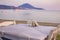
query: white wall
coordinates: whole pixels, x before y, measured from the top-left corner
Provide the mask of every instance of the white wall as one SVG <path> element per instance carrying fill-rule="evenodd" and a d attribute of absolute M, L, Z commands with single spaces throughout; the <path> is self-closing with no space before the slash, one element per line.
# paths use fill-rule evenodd
<path fill-rule="evenodd" d="M 10 19 L 19 20 L 34 20 L 42 22 L 49 22 L 56 23 L 60 23 L 60 11 L 55 11 L 57 10 L 53 11 L 46 11 L 48 10 L 44 11 L 34 10 L 0 10 L 0 19 L 7 19 L 12 20 Z"/>

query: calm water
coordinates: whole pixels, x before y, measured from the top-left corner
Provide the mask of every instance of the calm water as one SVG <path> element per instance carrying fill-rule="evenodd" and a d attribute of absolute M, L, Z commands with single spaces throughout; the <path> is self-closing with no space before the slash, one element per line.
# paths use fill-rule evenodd
<path fill-rule="evenodd" d="M 49 22 L 60 23 L 60 11 L 58 10 L 41 10 L 43 11 L 39 10 L 0 10 L 0 19 L 4 19 L 15 20 L 33 20 L 43 22 Z"/>

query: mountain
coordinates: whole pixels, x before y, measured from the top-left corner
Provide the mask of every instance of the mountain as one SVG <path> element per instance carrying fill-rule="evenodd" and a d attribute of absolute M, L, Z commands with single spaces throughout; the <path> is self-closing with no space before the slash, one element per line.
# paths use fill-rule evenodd
<path fill-rule="evenodd" d="M 37 8 L 27 3 L 26 3 L 24 4 L 23 4 L 19 6 L 18 5 L 18 9 L 34 9 L 41 10 L 45 10 L 42 8 Z"/>
<path fill-rule="evenodd" d="M 28 9 L 31 10 L 29 9 L 41 10 L 45 10 L 42 8 L 38 8 L 31 5 L 27 3 L 25 3 L 17 7 L 13 6 L 4 5 L 0 5 L 0 9 L 23 9 L 24 10 Z"/>
<path fill-rule="evenodd" d="M 12 6 L 4 5 L 0 5 L 0 9 L 16 9 L 16 7 Z"/>

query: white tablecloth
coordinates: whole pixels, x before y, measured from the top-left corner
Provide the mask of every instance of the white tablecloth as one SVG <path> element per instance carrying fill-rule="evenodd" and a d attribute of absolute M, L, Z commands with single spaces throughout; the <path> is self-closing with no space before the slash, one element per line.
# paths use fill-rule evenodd
<path fill-rule="evenodd" d="M 51 31 L 52 30 L 56 29 L 56 27 L 50 26 L 37 26 L 39 27 L 34 27 L 35 29 L 43 33 L 44 34 L 49 35 L 49 34 Z"/>
<path fill-rule="evenodd" d="M 47 33 L 48 35 L 53 28 L 54 30 L 54 27 L 48 27 L 44 26 L 46 27 L 42 26 L 36 27 L 32 28 L 34 27 L 29 27 L 29 24 L 25 25 L 27 24 L 16 24 L 18 25 L 13 25 L 5 27 L 2 27 L 2 29 L 0 29 L 2 32 L 9 34 L 13 36 L 13 35 L 19 37 L 24 37 L 31 38 L 35 40 L 35 39 L 38 40 L 43 40 L 47 37 Z M 15 38 L 14 40 L 16 40 Z M 19 38 L 19 40 L 20 40 L 20 39 Z M 29 38 L 29 40 L 30 40 L 30 39 Z"/>

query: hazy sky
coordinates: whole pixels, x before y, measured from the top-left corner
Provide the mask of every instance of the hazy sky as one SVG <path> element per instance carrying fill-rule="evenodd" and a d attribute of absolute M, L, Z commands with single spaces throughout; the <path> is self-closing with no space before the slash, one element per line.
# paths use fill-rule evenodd
<path fill-rule="evenodd" d="M 18 6 L 24 3 L 28 3 L 36 7 L 45 8 L 43 9 L 50 10 L 60 10 L 60 0 L 0 0 L 0 4 L 10 5 L 13 6 L 11 5 L 16 6 Z"/>

